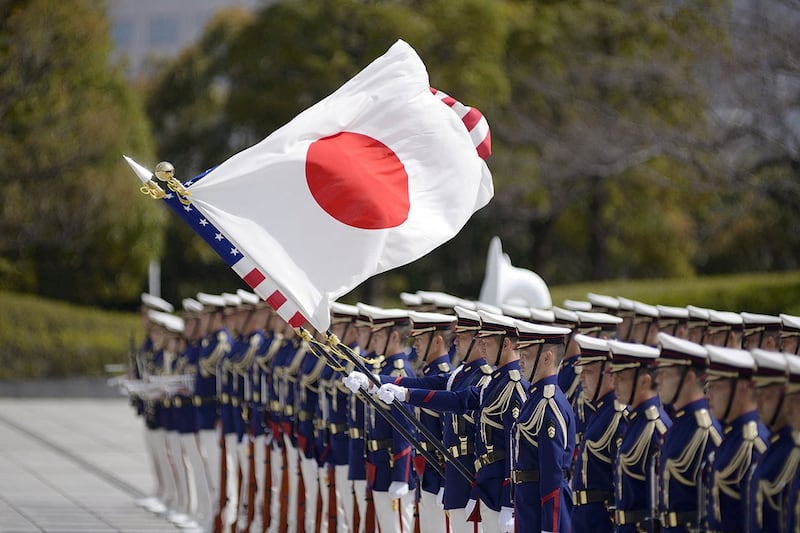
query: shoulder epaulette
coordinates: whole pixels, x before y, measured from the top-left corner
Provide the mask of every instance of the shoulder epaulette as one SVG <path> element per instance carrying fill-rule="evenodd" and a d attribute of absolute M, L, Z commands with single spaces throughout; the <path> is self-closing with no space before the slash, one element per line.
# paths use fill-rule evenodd
<path fill-rule="evenodd" d="M 517 382 L 521 380 L 521 373 L 518 369 L 513 369 L 509 371 L 509 379 L 512 381 Z"/>
<path fill-rule="evenodd" d="M 438 370 L 443 373 L 451 371 L 451 367 L 449 363 L 445 362 L 442 362 L 437 365 Z"/>
<path fill-rule="evenodd" d="M 616 412 L 623 412 L 621 413 L 627 414 L 627 405 L 624 404 L 620 402 L 616 399 L 614 399 L 614 408 Z"/>
<path fill-rule="evenodd" d="M 744 424 L 742 428 L 743 439 L 747 441 L 752 441 L 755 448 L 759 453 L 763 453 L 767 447 L 766 443 L 760 437 L 758 434 L 758 426 L 756 421 L 751 421 Z"/>
<path fill-rule="evenodd" d="M 555 385 L 553 384 L 549 384 L 544 386 L 543 393 L 544 398 L 545 398 L 549 399 L 554 397 L 555 393 Z"/>
<path fill-rule="evenodd" d="M 485 364 L 480 367 L 481 372 L 486 375 L 490 375 L 494 372 L 491 366 L 487 364 Z"/>
<path fill-rule="evenodd" d="M 659 416 L 658 408 L 654 405 L 647 408 L 644 413 L 647 420 L 651 421 L 656 420 L 660 417 Z"/>
<path fill-rule="evenodd" d="M 393 367 L 396 369 L 404 369 L 405 367 L 405 363 L 403 359 L 395 359 L 393 362 Z"/>
<path fill-rule="evenodd" d="M 705 429 L 712 427 L 712 422 L 711 417 L 709 413 L 706 409 L 699 409 L 695 411 L 695 416 L 698 427 Z"/>

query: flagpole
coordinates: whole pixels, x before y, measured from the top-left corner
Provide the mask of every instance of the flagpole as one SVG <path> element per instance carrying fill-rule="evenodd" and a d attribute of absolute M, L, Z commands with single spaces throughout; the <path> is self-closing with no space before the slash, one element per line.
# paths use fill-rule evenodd
<path fill-rule="evenodd" d="M 412 423 L 423 436 L 442 456 L 445 460 L 451 463 L 454 467 L 467 481 L 472 482 L 474 477 L 444 446 L 440 439 L 431 433 L 429 429 L 420 422 L 418 418 L 399 402 L 395 400 L 394 404 L 407 420 Z M 329 332 L 328 334 L 329 346 L 354 364 L 358 371 L 364 374 L 378 387 L 382 385 L 379 379 L 373 375 L 359 359 L 359 355 L 352 351 L 350 347 L 340 343 L 337 337 Z M 426 454 L 430 454 L 429 450 L 423 449 L 417 439 L 413 439 L 415 446 L 430 464 L 431 461 Z M 380 407 L 377 400 L 365 391 L 364 396 L 369 399 L 371 404 Z M 379 409 L 389 420 L 390 414 L 381 408 Z M 442 475 L 441 470 L 437 469 L 438 474 Z M 439 465 L 436 460 L 434 468 Z"/>
<path fill-rule="evenodd" d="M 401 434 L 403 438 L 410 442 L 414 447 L 440 476 L 444 477 L 444 472 L 437 458 L 429 451 L 421 446 L 419 440 L 414 437 L 409 430 L 405 427 L 384 408 L 380 405 L 379 401 L 366 391 L 361 389 L 361 397 L 372 405 L 386 420 L 391 426 Z M 300 329 L 299 334 L 307 343 L 309 347 L 316 356 L 325 359 L 326 363 L 334 369 L 344 374 L 345 370 L 340 361 L 335 358 L 334 354 L 328 351 L 327 347 L 314 340 L 306 330 Z M 410 414 L 401 407 L 397 407 L 406 414 Z M 413 422 L 418 422 L 414 416 Z M 362 364 L 362 368 L 366 369 Z"/>

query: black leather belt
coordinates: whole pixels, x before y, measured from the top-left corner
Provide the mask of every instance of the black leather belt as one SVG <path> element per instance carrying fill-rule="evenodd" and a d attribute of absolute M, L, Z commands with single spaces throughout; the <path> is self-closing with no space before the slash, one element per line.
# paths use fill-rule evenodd
<path fill-rule="evenodd" d="M 613 502 L 613 494 L 611 491 L 591 490 L 578 490 L 574 492 L 574 505 L 580 506 L 581 505 L 585 505 L 593 503 L 606 503 Z"/>
<path fill-rule="evenodd" d="M 474 442 L 463 440 L 458 445 L 450 446 L 448 449 L 449 453 L 455 458 L 461 457 L 474 454 Z"/>
<path fill-rule="evenodd" d="M 393 439 L 389 439 L 375 440 L 367 440 L 366 443 L 367 451 L 374 452 L 382 450 L 391 450 L 393 443 Z"/>
<path fill-rule="evenodd" d="M 540 472 L 537 470 L 512 470 L 511 475 L 511 479 L 512 483 L 517 484 L 528 482 L 538 482 L 540 478 Z"/>
<path fill-rule="evenodd" d="M 330 434 L 333 435 L 346 432 L 349 428 L 348 423 L 330 423 L 329 428 Z"/>
<path fill-rule="evenodd" d="M 697 513 L 689 511 L 690 512 L 665 512 L 661 514 L 661 518 L 662 526 L 666 528 L 672 528 L 682 526 L 688 527 L 686 529 L 691 529 L 695 527 L 697 517 Z"/>
<path fill-rule="evenodd" d="M 203 397 L 196 395 L 192 398 L 192 402 L 194 406 L 199 407 L 203 405 L 216 404 L 217 402 L 217 396 L 213 396 Z"/>
<path fill-rule="evenodd" d="M 640 523 L 648 519 L 649 515 L 647 510 L 615 510 L 615 525 L 627 525 Z"/>
<path fill-rule="evenodd" d="M 497 452 L 493 451 L 490 451 L 478 457 L 475 462 L 475 467 L 476 471 L 482 467 L 499 461 L 505 458 L 505 450 L 498 450 Z"/>

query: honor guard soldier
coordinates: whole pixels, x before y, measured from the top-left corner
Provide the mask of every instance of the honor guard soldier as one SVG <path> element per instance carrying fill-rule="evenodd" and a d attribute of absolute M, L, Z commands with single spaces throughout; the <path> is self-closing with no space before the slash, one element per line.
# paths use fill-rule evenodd
<path fill-rule="evenodd" d="M 687 323 L 687 329 L 685 337 L 676 336 L 683 338 L 697 344 L 702 344 L 709 324 L 709 309 L 698 307 L 691 305 L 686 306 L 689 316 Z"/>
<path fill-rule="evenodd" d="M 633 326 L 627 342 L 631 342 L 654 346 L 656 343 L 656 336 L 658 332 L 658 326 L 659 312 L 657 307 L 634 300 L 634 309 Z"/>
<path fill-rule="evenodd" d="M 671 405 L 674 413 L 672 426 L 666 433 L 660 454 L 659 468 L 661 491 L 662 526 L 664 531 L 696 531 L 705 529 L 705 506 L 703 499 L 705 492 L 702 475 L 711 458 L 721 441 L 721 431 L 718 423 L 709 412 L 701 378 L 705 373 L 707 365 L 707 350 L 703 346 L 659 332 L 658 339 L 660 354 L 657 363 L 656 379 L 659 395 L 663 403 Z"/>
<path fill-rule="evenodd" d="M 743 321 L 742 347 L 746 350 L 756 348 L 760 348 L 769 351 L 777 351 L 780 345 L 781 321 L 781 317 L 762 314 L 742 312 L 740 314 Z"/>
<path fill-rule="evenodd" d="M 411 329 L 409 336 L 413 339 L 413 346 L 422 365 L 421 376 L 415 378 L 409 377 L 393 378 L 381 375 L 381 382 L 388 382 L 405 387 L 439 390 L 445 389 L 452 369 L 450 365 L 450 348 L 453 342 L 453 326 L 456 321 L 456 316 L 435 313 L 410 311 Z M 422 533 L 439 533 L 447 529 L 447 521 L 443 508 L 438 504 L 443 500 L 444 488 L 444 479 L 433 467 L 428 467 L 424 456 L 418 455 L 414 457 L 415 470 L 420 481 L 420 494 L 418 519 L 419 529 Z M 417 407 L 417 416 L 421 424 L 427 428 L 433 436 L 441 441 L 443 432 L 441 416 L 439 412 Z M 419 445 L 435 455 L 439 455 L 431 443 L 421 439 Z M 444 458 L 440 457 L 440 464 L 444 466 Z"/>
<path fill-rule="evenodd" d="M 297 442 L 300 459 L 300 470 L 305 491 L 304 499 L 305 503 L 305 531 L 314 531 L 317 514 L 317 496 L 321 489 L 327 498 L 327 487 L 321 487 L 320 480 L 326 477 L 320 477 L 319 469 L 324 462 L 325 447 L 318 447 L 316 437 L 318 429 L 316 425 L 319 400 L 319 381 L 322 374 L 327 365 L 325 359 L 316 355 L 312 350 L 307 350 L 304 355 L 299 371 L 295 393 L 297 409 L 295 413 Z M 327 531 L 327 515 L 322 512 L 320 526 L 323 531 Z"/>
<path fill-rule="evenodd" d="M 443 380 L 436 378 L 427 381 L 431 390 L 461 391 L 473 387 L 480 387 L 491 379 L 493 369 L 475 346 L 475 335 L 480 329 L 481 321 L 477 311 L 458 305 L 453 308 L 457 318 L 455 325 L 454 341 L 455 349 L 454 360 L 461 364 Z M 475 469 L 475 424 L 474 411 L 461 412 L 443 411 L 443 441 L 450 454 L 468 471 L 474 475 Z M 454 533 L 471 533 L 475 527 L 467 521 L 468 516 L 465 509 L 470 498 L 471 488 L 470 481 L 465 479 L 453 464 L 448 461 L 445 465 L 445 479 L 442 503 L 450 518 L 450 530 Z M 396 385 L 383 385 L 378 394 L 386 401 L 385 391 L 392 389 Z M 400 385 L 405 386 L 406 380 L 402 380 Z"/>
<path fill-rule="evenodd" d="M 297 411 L 296 386 L 300 366 L 305 355 L 307 347 L 295 333 L 290 324 L 284 323 L 284 345 L 276 355 L 275 379 L 277 380 L 280 412 L 280 425 L 286 458 L 285 468 L 288 476 L 288 491 L 286 495 L 287 502 L 284 506 L 289 533 L 299 531 L 297 522 L 299 499 L 300 464 L 296 426 L 298 420 L 295 415 Z"/>
<path fill-rule="evenodd" d="M 192 298 L 186 298 L 182 300 L 184 327 L 184 348 L 175 366 L 175 373 L 184 377 L 184 386 L 180 387 L 172 399 L 177 417 L 178 430 L 181 448 L 190 470 L 188 481 L 194 485 L 189 491 L 190 501 L 189 511 L 193 519 L 186 524 L 198 531 L 208 530 L 200 524 L 210 525 L 213 518 L 212 509 L 212 498 L 205 466 L 199 446 L 198 427 L 193 400 L 194 382 L 199 362 L 200 342 L 204 336 L 207 318 L 203 313 L 203 305 Z"/>
<path fill-rule="evenodd" d="M 571 515 L 573 528 L 575 532 L 592 531 L 604 532 L 613 531 L 612 518 L 612 509 L 614 502 L 613 477 L 613 466 L 626 424 L 625 406 L 618 402 L 613 387 L 613 377 L 606 372 L 611 358 L 607 340 L 577 333 L 574 338 L 581 349 L 576 365 L 580 368 L 579 375 L 583 389 L 582 393 L 594 410 L 587 419 L 582 440 L 579 444 L 572 481 L 574 506 Z"/>
<path fill-rule="evenodd" d="M 737 348 L 742 348 L 743 319 L 740 314 L 731 312 L 724 311 L 708 310 L 709 322 L 703 340 L 703 344 L 707 344 L 726 347 Z"/>
<path fill-rule="evenodd" d="M 484 532 L 511 531 L 514 521 L 510 490 L 510 454 L 508 438 L 522 406 L 527 398 L 528 383 L 522 378 L 518 354 L 515 349 L 518 335 L 514 319 L 478 309 L 478 314 L 481 321 L 481 329 L 477 332 L 478 347 L 487 359 L 495 362 L 497 369 L 493 372 L 490 380 L 479 388 L 475 386 L 456 391 L 432 391 L 424 389 L 401 389 L 395 393 L 395 398 L 418 406 L 440 411 L 462 413 L 474 410 L 477 424 L 475 448 L 476 452 L 476 477 L 471 497 L 465 509 L 469 521 L 480 521 Z M 478 507 L 477 501 L 484 504 Z"/>
<path fill-rule="evenodd" d="M 328 504 L 336 506 L 337 528 L 338 532 L 356 531 L 354 521 L 354 504 L 352 482 L 348 479 L 349 467 L 350 428 L 349 419 L 350 391 L 341 381 L 342 373 L 331 369 L 331 375 L 322 378 L 328 380 L 324 388 L 325 393 L 323 409 L 327 409 L 328 436 L 330 451 L 327 458 L 334 471 L 333 477 L 336 501 Z M 346 346 L 355 351 L 358 350 L 355 322 L 358 316 L 358 307 L 333 301 L 331 305 L 331 332 Z M 363 455 L 363 439 L 358 459 L 361 460 Z M 361 524 L 365 523 L 362 517 Z"/>
<path fill-rule="evenodd" d="M 575 443 L 575 427 L 573 410 L 557 383 L 557 372 L 564 354 L 566 338 L 570 333 L 570 329 L 536 324 L 517 320 L 516 325 L 519 337 L 516 347 L 519 353 L 522 374 L 530 381 L 530 396 L 522 408 L 512 435 L 511 453 L 512 457 L 511 483 L 517 529 L 528 528 L 545 532 L 559 532 L 568 533 L 572 531 L 570 517 L 572 498 L 569 477 Z"/>
<path fill-rule="evenodd" d="M 622 437 L 614 467 L 615 517 L 614 521 L 617 533 L 631 533 L 657 530 L 660 525 L 658 510 L 658 480 L 656 476 L 659 446 L 665 433 L 672 423 L 662 407 L 655 389 L 654 364 L 660 352 L 657 348 L 641 344 L 608 340 L 611 357 L 608 371 L 614 374 L 614 387 L 618 401 L 628 405 L 628 425 Z"/>
<path fill-rule="evenodd" d="M 800 317 L 784 314 L 780 314 L 781 323 L 780 344 L 780 350 L 786 353 L 796 354 L 800 353 Z"/>
<path fill-rule="evenodd" d="M 219 416 L 219 405 L 218 398 L 220 383 L 217 376 L 218 366 L 232 346 L 232 336 L 223 323 L 225 302 L 222 296 L 199 292 L 196 299 L 203 305 L 203 314 L 208 316 L 205 337 L 201 340 L 197 371 L 195 375 L 195 386 L 193 398 L 200 446 L 206 461 L 212 495 L 212 517 L 217 515 L 220 511 L 219 507 L 221 491 L 222 458 L 217 427 Z"/>
<path fill-rule="evenodd" d="M 786 524 L 785 531 L 794 532 L 800 530 L 800 474 L 800 466 L 798 466 L 795 474 L 791 482 L 786 500 L 785 508 Z M 792 427 L 795 446 L 791 453 L 796 455 L 800 454 L 800 394 L 790 394 L 786 399 L 795 405 L 789 406 L 789 422 Z M 793 354 L 786 354 L 789 361 L 789 383 L 788 388 L 794 389 L 800 386 L 800 367 L 797 366 L 798 358 Z M 786 462 L 790 465 L 790 460 Z"/>
<path fill-rule="evenodd" d="M 166 447 L 163 434 L 165 430 L 160 427 L 156 411 L 158 402 L 145 396 L 132 394 L 131 399 L 138 415 L 142 416 L 144 423 L 144 437 L 147 452 L 150 457 L 151 470 L 155 484 L 153 495 L 136 500 L 136 504 L 154 513 L 162 513 L 166 511 L 166 506 L 164 502 L 166 495 L 166 473 L 162 469 L 168 464 Z M 146 293 L 141 293 L 141 301 L 140 314 L 145 335 L 144 341 L 135 355 L 135 364 L 132 370 L 132 376 L 135 383 L 140 384 L 155 372 L 153 331 L 155 327 L 150 318 L 150 311 L 172 312 L 174 308 L 170 303 L 159 297 Z"/>
<path fill-rule="evenodd" d="M 365 417 L 366 423 L 365 443 L 367 452 L 367 474 L 368 486 L 372 491 L 376 518 L 382 533 L 405 533 L 413 530 L 413 515 L 415 482 L 412 470 L 412 448 L 410 442 L 381 415 L 375 411 L 382 408 L 408 431 L 413 433 L 413 426 L 399 413 L 400 405 L 382 406 L 378 407 L 368 404 Z M 408 311 L 397 309 L 386 309 L 368 308 L 367 313 L 371 322 L 372 335 L 367 350 L 384 357 L 379 374 L 395 378 L 414 376 L 404 348 L 410 329 Z M 343 380 L 354 393 L 365 387 L 363 381 L 354 374 Z"/>
<path fill-rule="evenodd" d="M 800 452 L 793 436 L 793 429 L 790 423 L 791 413 L 800 407 L 800 356 L 757 349 L 750 350 L 755 360 L 754 382 L 756 386 L 759 416 L 771 432 L 768 448 L 757 462 L 749 482 L 747 506 L 749 531 L 784 531 L 788 524 L 788 516 L 791 512 L 788 495 L 793 481 L 797 474 Z"/>
<path fill-rule="evenodd" d="M 748 516 L 745 497 L 749 473 L 764 452 L 769 438 L 769 431 L 759 419 L 754 386 L 752 380 L 755 363 L 754 358 L 748 351 L 705 344 L 709 361 L 705 377 L 709 408 L 713 417 L 719 420 L 723 428 L 721 442 L 711 461 L 706 481 L 707 489 L 707 518 L 709 531 L 727 532 L 744 531 Z"/>
<path fill-rule="evenodd" d="M 573 337 L 578 334 L 604 339 L 611 339 L 616 337 L 623 320 L 622 318 L 608 313 L 596 312 L 586 312 L 576 311 L 577 324 L 573 328 Z M 595 409 L 591 395 L 582 394 L 582 385 L 572 404 L 576 419 L 576 444 L 579 446 L 588 421 Z M 575 343 L 576 356 L 580 354 L 580 347 Z M 580 383 L 580 378 L 576 376 Z"/>
<path fill-rule="evenodd" d="M 265 497 L 270 487 L 266 486 L 267 468 L 271 468 L 271 462 L 267 464 L 267 447 L 271 447 L 272 434 L 269 428 L 266 413 L 268 398 L 268 385 L 272 362 L 282 340 L 281 327 L 282 321 L 267 302 L 259 297 L 255 307 L 254 321 L 261 327 L 263 341 L 257 350 L 247 378 L 250 382 L 249 421 L 249 433 L 251 434 L 253 450 L 252 464 L 256 470 L 253 477 L 256 483 L 255 490 L 250 490 L 253 500 L 250 504 L 252 508 L 252 521 L 249 525 L 249 530 L 261 533 L 264 528 L 265 513 L 271 513 L 271 509 L 265 509 Z M 270 506 L 278 504 L 270 498 Z"/>
<path fill-rule="evenodd" d="M 578 444 L 585 424 L 583 416 L 583 411 L 581 407 L 581 420 L 578 419 L 578 405 L 581 395 L 580 379 L 575 368 L 575 363 L 580 353 L 580 348 L 574 338 L 574 331 L 578 324 L 578 315 L 573 311 L 553 306 L 552 310 L 554 319 L 552 325 L 567 328 L 572 332 L 567 340 L 565 354 L 558 372 L 558 381 L 559 387 L 564 393 L 572 408 L 575 415 L 576 429 L 576 445 Z"/>
<path fill-rule="evenodd" d="M 222 481 L 225 485 L 226 502 L 222 513 L 223 528 L 227 531 L 234 530 L 238 513 L 239 501 L 239 462 L 240 454 L 238 449 L 243 433 L 241 402 L 243 391 L 239 380 L 232 370 L 231 362 L 239 358 L 247 349 L 247 343 L 242 334 L 246 314 L 240 308 L 242 301 L 240 297 L 232 293 L 221 293 L 226 303 L 223 314 L 223 322 L 233 338 L 231 350 L 226 353 L 218 366 L 217 376 L 220 383 L 220 414 L 224 444 L 226 476 Z"/>
<path fill-rule="evenodd" d="M 680 338 L 686 338 L 687 332 L 687 326 L 689 318 L 689 312 L 687 308 L 661 305 L 655 305 L 658 312 L 657 327 L 658 331 Z"/>

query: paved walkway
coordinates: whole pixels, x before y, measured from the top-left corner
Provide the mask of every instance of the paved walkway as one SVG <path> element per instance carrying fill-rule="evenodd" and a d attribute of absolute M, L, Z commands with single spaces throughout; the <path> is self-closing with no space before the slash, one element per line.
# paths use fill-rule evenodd
<path fill-rule="evenodd" d="M 144 449 L 143 424 L 124 398 L 85 399 L 38 399 L 0 398 L 0 533 L 33 532 L 172 532 L 181 531 L 166 520 L 137 507 L 133 500 L 148 494 L 153 485 L 149 463 Z"/>

